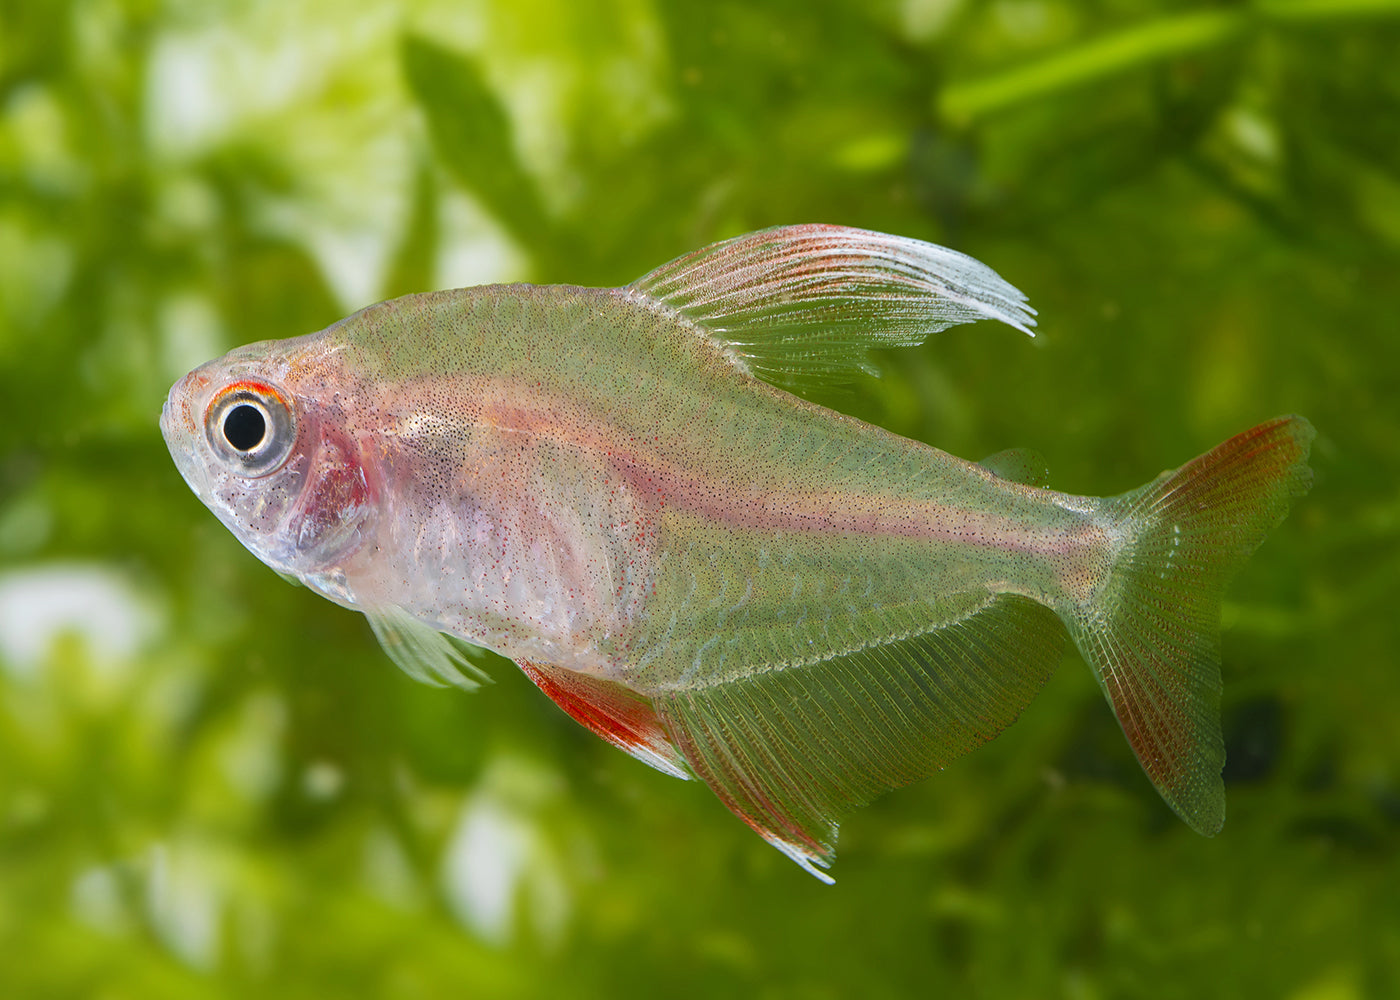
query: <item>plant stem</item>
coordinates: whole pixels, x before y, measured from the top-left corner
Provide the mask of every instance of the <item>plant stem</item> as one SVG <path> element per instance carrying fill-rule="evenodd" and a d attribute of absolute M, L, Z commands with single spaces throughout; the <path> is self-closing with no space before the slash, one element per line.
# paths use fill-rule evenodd
<path fill-rule="evenodd" d="M 951 123 L 966 124 L 1024 101 L 1173 57 L 1204 50 L 1234 40 L 1259 24 L 1272 21 L 1290 24 L 1313 23 L 1356 17 L 1400 16 L 1400 0 L 1260 0 L 1251 7 L 1228 10 L 1208 10 L 1170 16 L 1093 39 L 1014 68 L 945 87 L 935 99 L 936 110 Z"/>

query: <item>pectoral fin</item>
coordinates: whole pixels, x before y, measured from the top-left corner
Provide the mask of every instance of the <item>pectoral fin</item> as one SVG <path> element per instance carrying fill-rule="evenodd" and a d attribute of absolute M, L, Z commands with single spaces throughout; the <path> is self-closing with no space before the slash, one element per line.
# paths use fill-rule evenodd
<path fill-rule="evenodd" d="M 415 679 L 438 686 L 455 686 L 472 691 L 490 680 L 489 676 L 468 658 L 467 654 L 448 636 L 396 606 L 363 609 L 366 617 L 383 650 L 394 663 Z"/>

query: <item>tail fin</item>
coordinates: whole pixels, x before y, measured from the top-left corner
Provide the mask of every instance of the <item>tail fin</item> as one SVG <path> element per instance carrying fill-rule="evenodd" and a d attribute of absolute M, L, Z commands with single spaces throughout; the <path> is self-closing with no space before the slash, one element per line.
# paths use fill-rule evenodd
<path fill-rule="evenodd" d="M 1111 501 L 1125 541 L 1103 586 L 1070 624 L 1076 644 L 1095 672 L 1138 759 L 1166 802 L 1195 830 L 1210 837 L 1223 826 L 1225 805 L 1221 773 L 1225 756 L 1220 724 L 1220 608 L 1225 584 L 1286 513 L 1292 500 L 1308 491 L 1312 478 L 1306 462 L 1314 431 L 1306 419 L 1291 415 L 1255 427 L 1141 488 Z"/>

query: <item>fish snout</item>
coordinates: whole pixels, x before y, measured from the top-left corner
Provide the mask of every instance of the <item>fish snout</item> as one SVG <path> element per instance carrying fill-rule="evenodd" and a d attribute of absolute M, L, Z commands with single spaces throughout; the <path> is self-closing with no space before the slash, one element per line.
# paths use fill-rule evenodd
<path fill-rule="evenodd" d="M 173 428 L 172 413 L 172 402 L 174 389 L 171 395 L 167 396 L 163 403 L 159 419 L 159 424 L 162 435 L 168 444 L 171 442 L 171 437 Z"/>
<path fill-rule="evenodd" d="M 173 386 L 162 405 L 159 423 L 162 436 L 177 468 L 193 492 L 203 501 L 207 496 L 209 488 L 209 472 L 200 454 L 201 422 L 196 418 L 197 408 L 193 393 L 208 384 L 208 379 L 197 372 L 191 372 Z"/>
<path fill-rule="evenodd" d="M 172 387 L 163 404 L 159 422 L 162 433 L 168 445 L 173 447 L 177 441 L 198 435 L 200 431 L 199 422 L 196 418 L 193 396 L 199 390 L 207 387 L 209 380 L 197 371 L 184 376 Z"/>

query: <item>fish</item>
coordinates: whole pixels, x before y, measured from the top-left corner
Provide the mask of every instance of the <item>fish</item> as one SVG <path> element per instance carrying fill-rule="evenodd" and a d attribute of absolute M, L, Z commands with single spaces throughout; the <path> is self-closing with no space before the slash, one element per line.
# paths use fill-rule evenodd
<path fill-rule="evenodd" d="M 1027 707 L 1072 643 L 1093 673 L 1136 757 L 1165 802 L 1195 831 L 1213 836 L 1224 823 L 1220 618 L 1225 585 L 1310 484 L 1311 424 L 1299 415 L 1271 419 L 1133 490 L 1107 499 L 1052 491 L 1041 459 L 1017 450 L 972 463 L 809 401 L 799 391 L 872 371 L 870 349 L 912 347 L 953 324 L 992 319 L 1034 337 L 1035 315 L 1023 294 L 977 260 L 927 241 L 815 223 L 766 229 L 688 252 L 622 288 L 501 284 L 409 295 L 372 305 L 314 334 L 242 346 L 193 370 L 170 389 L 159 426 L 186 484 L 251 552 L 278 573 L 365 617 L 389 659 L 420 680 L 472 688 L 486 680 L 472 647 L 504 655 L 580 725 L 663 773 L 703 781 L 732 813 L 812 875 L 829 883 L 840 819 L 884 792 L 928 777 L 999 733 Z"/>

